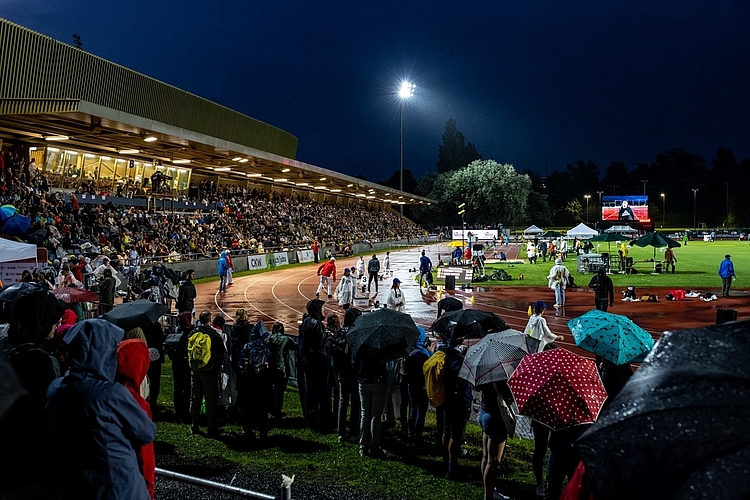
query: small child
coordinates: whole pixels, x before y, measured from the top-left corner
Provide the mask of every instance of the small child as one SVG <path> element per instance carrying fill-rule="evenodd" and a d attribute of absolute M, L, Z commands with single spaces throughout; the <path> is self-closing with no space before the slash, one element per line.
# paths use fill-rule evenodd
<path fill-rule="evenodd" d="M 564 340 L 564 336 L 552 333 L 547 324 L 546 319 L 543 318 L 543 314 L 546 309 L 546 303 L 542 301 L 535 301 L 533 308 L 533 313 L 530 317 L 524 332 L 534 338 L 541 341 L 537 352 L 541 352 L 546 344 L 556 341 L 560 341 Z"/>

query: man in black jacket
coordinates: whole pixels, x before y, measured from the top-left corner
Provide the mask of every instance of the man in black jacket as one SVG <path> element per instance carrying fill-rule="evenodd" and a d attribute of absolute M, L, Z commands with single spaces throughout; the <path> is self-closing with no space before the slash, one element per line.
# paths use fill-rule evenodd
<path fill-rule="evenodd" d="M 307 303 L 308 315 L 302 323 L 299 329 L 300 346 L 303 364 L 303 371 L 305 382 L 305 407 L 309 427 L 315 430 L 321 429 L 322 423 L 331 422 L 331 415 L 327 415 L 330 411 L 331 406 L 330 401 L 326 402 L 327 396 L 327 381 L 329 361 L 327 350 L 327 335 L 324 327 L 322 308 L 325 303 L 317 298 Z"/>
<path fill-rule="evenodd" d="M 371 285 L 374 279 L 375 283 L 375 293 L 378 294 L 378 283 L 380 267 L 380 263 L 376 255 L 373 255 L 372 259 L 368 263 L 368 271 L 369 275 L 368 286 L 368 292 L 372 291 L 371 290 Z"/>
<path fill-rule="evenodd" d="M 190 347 L 192 338 L 201 332 L 208 335 L 211 341 L 210 356 L 210 362 L 204 367 L 197 369 L 191 364 L 192 376 L 192 389 L 190 410 L 192 426 L 191 430 L 196 435 L 199 431 L 198 419 L 202 403 L 205 397 L 206 414 L 208 425 L 208 436 L 216 436 L 219 432 L 216 420 L 216 415 L 219 397 L 219 375 L 225 356 L 225 350 L 223 341 L 217 330 L 211 326 L 211 312 L 204 309 L 199 318 L 199 325 L 191 332 L 188 343 Z M 189 350 L 188 359 L 192 359 Z"/>
<path fill-rule="evenodd" d="M 590 280 L 589 287 L 594 289 L 595 297 L 595 303 L 596 309 L 606 312 L 609 304 L 610 308 L 614 303 L 614 290 L 612 280 L 607 276 L 605 267 L 601 267 L 595 276 Z"/>
<path fill-rule="evenodd" d="M 185 279 L 180 285 L 176 305 L 178 313 L 187 312 L 193 314 L 194 306 L 194 301 L 197 295 L 195 286 L 192 281 L 194 274 L 194 269 L 188 269 L 185 273 Z"/>

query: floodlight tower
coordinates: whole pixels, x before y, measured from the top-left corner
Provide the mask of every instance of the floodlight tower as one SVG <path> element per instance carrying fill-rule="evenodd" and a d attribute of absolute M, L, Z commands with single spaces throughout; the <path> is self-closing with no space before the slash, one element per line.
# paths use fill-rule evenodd
<path fill-rule="evenodd" d="M 416 85 L 404 80 L 401 84 L 399 91 L 400 104 L 399 108 L 400 112 L 400 185 L 400 191 L 403 191 L 403 137 L 403 110 L 405 101 L 413 96 L 415 91 Z M 401 216 L 403 214 L 403 205 L 400 205 Z"/>

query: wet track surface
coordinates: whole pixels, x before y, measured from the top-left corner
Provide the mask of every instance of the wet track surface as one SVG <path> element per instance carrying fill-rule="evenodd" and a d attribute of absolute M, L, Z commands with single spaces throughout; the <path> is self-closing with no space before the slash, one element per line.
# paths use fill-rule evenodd
<path fill-rule="evenodd" d="M 424 291 L 414 279 L 420 255 L 421 247 L 391 252 L 392 275 L 385 276 L 379 284 L 379 293 L 363 294 L 360 287 L 355 304 L 358 308 L 369 309 L 375 301 L 385 303 L 394 276 L 400 278 L 406 304 L 406 312 L 412 316 L 416 323 L 428 329 L 436 317 L 437 301 L 446 296 L 452 296 L 462 301 L 465 308 L 475 308 L 493 312 L 503 318 L 510 327 L 522 331 L 528 321 L 528 306 L 536 300 L 545 300 L 550 306 L 554 301 L 554 293 L 545 286 L 518 286 L 476 287 L 472 290 L 461 290 L 459 282 L 455 291 Z M 308 301 L 314 298 L 319 281 L 316 271 L 318 265 L 312 264 L 293 268 L 282 269 L 236 279 L 226 293 L 217 293 L 217 281 L 197 285 L 196 312 L 205 309 L 224 314 L 228 319 L 233 318 L 237 309 L 245 308 L 253 321 L 261 318 L 269 326 L 275 322 L 283 322 L 286 333 L 295 334 Z M 738 309 L 739 318 L 746 318 L 750 313 L 750 294 L 739 290 L 733 290 L 734 297 L 710 302 L 695 298 L 674 302 L 663 300 L 667 288 L 639 288 L 638 294 L 654 293 L 661 299 L 655 303 L 621 301 L 620 289 L 616 289 L 615 304 L 609 312 L 626 315 L 658 339 L 663 331 L 703 326 L 715 323 L 717 308 Z M 561 345 L 581 354 L 589 355 L 575 347 L 566 325 L 567 321 L 592 309 L 594 304 L 593 293 L 587 288 L 568 288 L 565 310 L 556 311 L 551 308 L 544 314 L 553 333 L 567 335 Z M 326 291 L 321 291 L 321 299 L 326 301 L 325 314 L 336 313 L 343 317 L 343 311 L 334 298 L 328 299 Z M 438 254 L 445 256 L 450 252 L 447 246 L 441 245 L 425 247 L 433 262 L 437 262 Z M 344 267 L 354 267 L 357 258 L 337 259 L 337 278 L 341 276 Z M 518 253 L 518 245 L 502 247 L 510 259 Z M 385 253 L 378 253 L 382 269 Z"/>

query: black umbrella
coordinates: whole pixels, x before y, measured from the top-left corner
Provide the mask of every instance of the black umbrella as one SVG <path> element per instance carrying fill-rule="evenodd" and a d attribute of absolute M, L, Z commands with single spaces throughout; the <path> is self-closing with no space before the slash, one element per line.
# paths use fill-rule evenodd
<path fill-rule="evenodd" d="M 146 327 L 152 325 L 158 321 L 160 317 L 168 312 L 166 307 L 161 304 L 144 299 L 123 303 L 116 306 L 102 317 L 104 319 L 127 331 L 137 327 Z"/>
<path fill-rule="evenodd" d="M 381 359 L 384 362 L 408 355 L 421 334 L 410 315 L 391 309 L 379 309 L 371 313 L 364 314 L 358 317 L 346 336 L 346 340 L 352 350 L 352 354 L 356 356 L 361 347 L 379 351 Z"/>
<path fill-rule="evenodd" d="M 592 427 L 577 442 L 594 495 L 598 498 L 718 498 L 729 499 L 750 498 L 750 475 L 747 470 L 750 459 L 750 432 L 746 429 L 750 416 L 750 322 L 736 322 L 696 329 L 665 333 L 641 366 Z"/>
<path fill-rule="evenodd" d="M 463 303 L 459 300 L 455 298 L 451 297 L 446 297 L 438 301 L 437 317 L 440 317 L 443 312 L 447 312 L 456 311 L 463 309 Z"/>
<path fill-rule="evenodd" d="M 41 291 L 47 291 L 48 287 L 32 282 L 20 282 L 3 288 L 0 294 L 0 301 L 12 302 L 21 297 L 30 293 Z"/>
<path fill-rule="evenodd" d="M 44 228 L 36 230 L 27 237 L 27 242 L 32 244 L 41 245 L 47 238 L 48 234 L 48 230 Z"/>
<path fill-rule="evenodd" d="M 508 328 L 504 320 L 493 313 L 476 309 L 462 309 L 462 310 L 445 313 L 433 323 L 431 329 L 445 341 L 457 341 L 468 338 L 480 338 L 484 336 L 488 333 L 504 331 Z"/>

